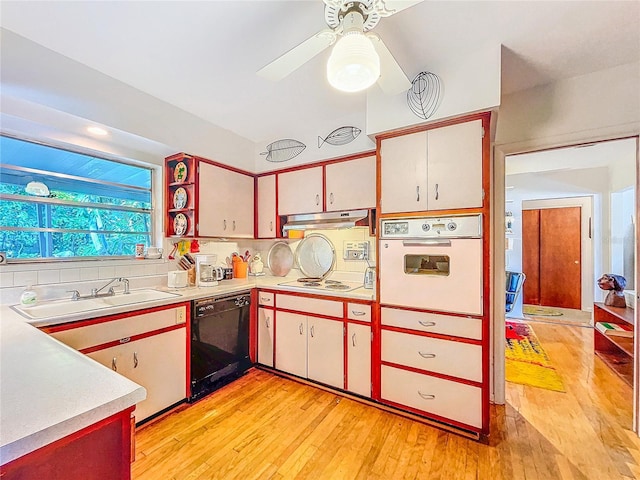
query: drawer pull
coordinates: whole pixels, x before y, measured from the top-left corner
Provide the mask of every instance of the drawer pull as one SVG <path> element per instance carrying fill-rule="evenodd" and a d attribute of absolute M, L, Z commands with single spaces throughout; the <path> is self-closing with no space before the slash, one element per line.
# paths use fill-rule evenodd
<path fill-rule="evenodd" d="M 133 355 L 134 361 L 134 368 L 137 368 L 138 364 L 138 359 L 137 352 L 134 352 L 134 357 Z"/>
<path fill-rule="evenodd" d="M 436 354 L 430 353 L 425 353 L 418 351 L 419 355 L 424 358 L 435 358 L 436 356 Z"/>
<path fill-rule="evenodd" d="M 265 323 L 267 328 L 270 328 L 270 317 L 266 317 L 265 319 Z"/>
<path fill-rule="evenodd" d="M 301 322 L 299 326 L 299 332 L 301 336 L 303 333 L 303 325 Z"/>
<path fill-rule="evenodd" d="M 260 303 L 269 303 L 271 302 L 271 298 L 267 297 L 261 297 L 260 299 Z"/>
<path fill-rule="evenodd" d="M 421 398 L 425 399 L 426 400 L 431 400 L 435 399 L 435 395 L 431 394 L 424 394 L 418 390 L 417 392 Z"/>
<path fill-rule="evenodd" d="M 353 333 L 352 338 L 352 343 L 353 347 L 356 347 L 356 335 L 357 334 Z"/>
<path fill-rule="evenodd" d="M 424 321 L 418 321 L 419 324 L 425 327 L 429 327 L 436 326 L 436 322 L 428 321 L 430 322 Z"/>
<path fill-rule="evenodd" d="M 115 357 L 114 356 L 112 360 L 112 364 L 111 366 L 112 370 L 117 371 L 117 358 Z"/>
<path fill-rule="evenodd" d="M 311 326 L 310 331 L 311 338 L 312 337 L 314 337 L 314 326 Z"/>
<path fill-rule="evenodd" d="M 223 221 L 223 230 L 226 230 L 227 228 L 227 222 L 225 218 Z"/>
<path fill-rule="evenodd" d="M 352 310 L 352 314 L 356 316 L 362 316 L 366 315 L 366 312 L 360 311 L 358 311 Z"/>

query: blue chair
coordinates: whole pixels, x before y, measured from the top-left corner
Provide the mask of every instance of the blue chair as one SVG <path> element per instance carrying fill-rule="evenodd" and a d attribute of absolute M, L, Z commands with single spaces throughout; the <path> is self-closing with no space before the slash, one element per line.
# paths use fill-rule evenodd
<path fill-rule="evenodd" d="M 526 279 L 526 275 L 520 272 L 516 272 L 506 271 L 506 312 L 508 313 L 512 311 L 513 307 L 518 296 Z"/>

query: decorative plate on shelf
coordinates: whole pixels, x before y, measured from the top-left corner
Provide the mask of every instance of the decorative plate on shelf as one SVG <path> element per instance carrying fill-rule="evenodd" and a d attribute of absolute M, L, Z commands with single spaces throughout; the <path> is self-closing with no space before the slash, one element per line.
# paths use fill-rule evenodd
<path fill-rule="evenodd" d="M 178 162 L 180 163 L 177 163 L 174 169 L 174 181 L 177 183 L 182 183 L 186 181 L 188 173 L 187 165 L 183 162 Z"/>
<path fill-rule="evenodd" d="M 174 208 L 178 209 L 182 209 L 186 206 L 188 197 L 187 192 L 184 188 L 180 187 L 174 193 L 173 198 L 173 202 Z"/>
<path fill-rule="evenodd" d="M 186 216 L 182 213 L 178 213 L 175 217 L 173 221 L 174 233 L 176 235 L 183 235 L 187 231 L 188 225 L 188 220 Z"/>

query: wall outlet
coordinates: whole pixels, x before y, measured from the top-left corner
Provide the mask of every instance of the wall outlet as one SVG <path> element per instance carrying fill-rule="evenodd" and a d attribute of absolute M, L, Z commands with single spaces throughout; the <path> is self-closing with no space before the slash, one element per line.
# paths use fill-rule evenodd
<path fill-rule="evenodd" d="M 179 307 L 176 311 L 176 324 L 181 324 L 186 323 L 186 307 Z"/>
<path fill-rule="evenodd" d="M 369 256 L 369 241 L 360 242 L 356 242 L 344 241 L 344 251 L 343 260 L 368 260 Z"/>
<path fill-rule="evenodd" d="M 0 252 L 0 264 L 7 264 L 6 252 Z"/>

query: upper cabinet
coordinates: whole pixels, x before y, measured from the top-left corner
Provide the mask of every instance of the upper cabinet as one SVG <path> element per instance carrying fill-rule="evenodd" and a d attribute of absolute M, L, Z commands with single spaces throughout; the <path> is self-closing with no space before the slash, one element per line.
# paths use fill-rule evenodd
<path fill-rule="evenodd" d="M 276 177 L 274 173 L 273 175 L 262 176 L 257 178 L 257 194 L 256 192 L 258 221 L 257 224 L 257 238 L 275 238 L 277 235 L 276 210 Z"/>
<path fill-rule="evenodd" d="M 334 211 L 375 208 L 376 204 L 376 156 L 369 156 L 364 158 L 329 164 L 325 167 L 326 183 L 325 193 L 326 205 L 326 211 Z"/>
<path fill-rule="evenodd" d="M 481 208 L 483 203 L 482 177 L 483 153 L 483 134 L 482 119 L 381 140 L 381 213 L 387 213 L 466 208 Z"/>
<path fill-rule="evenodd" d="M 205 162 L 200 162 L 198 180 L 199 191 L 198 210 L 198 236 L 209 237 L 244 237 L 253 238 L 254 198 L 254 181 L 252 176 L 240 173 Z"/>
<path fill-rule="evenodd" d="M 307 168 L 278 174 L 278 215 L 286 215 L 308 213 L 317 213 L 323 211 L 323 167 L 319 166 L 317 167 Z"/>
<path fill-rule="evenodd" d="M 221 167 L 199 158 L 183 154 L 177 154 L 165 160 L 165 204 L 166 208 L 165 231 L 167 236 L 188 237 L 246 237 L 253 238 L 254 223 L 254 176 Z"/>

